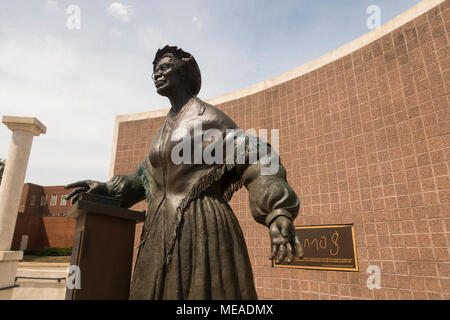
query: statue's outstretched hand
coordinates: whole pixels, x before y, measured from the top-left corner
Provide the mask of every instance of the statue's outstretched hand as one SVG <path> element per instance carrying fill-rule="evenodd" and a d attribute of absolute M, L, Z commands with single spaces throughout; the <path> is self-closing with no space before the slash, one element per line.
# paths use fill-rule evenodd
<path fill-rule="evenodd" d="M 91 193 L 101 195 L 108 195 L 108 188 L 106 183 L 96 181 L 87 180 L 80 181 L 66 185 L 64 189 L 68 189 L 77 188 L 64 197 L 67 201 L 72 198 L 72 205 L 76 202 L 82 193 Z"/>
<path fill-rule="evenodd" d="M 276 258 L 276 262 L 277 264 L 283 261 L 284 258 L 287 258 L 287 262 L 289 263 L 293 261 L 295 257 L 303 258 L 303 248 L 299 240 L 292 222 L 290 219 L 284 216 L 279 216 L 269 225 L 269 233 L 271 240 L 271 255 L 269 259 L 273 259 Z"/>

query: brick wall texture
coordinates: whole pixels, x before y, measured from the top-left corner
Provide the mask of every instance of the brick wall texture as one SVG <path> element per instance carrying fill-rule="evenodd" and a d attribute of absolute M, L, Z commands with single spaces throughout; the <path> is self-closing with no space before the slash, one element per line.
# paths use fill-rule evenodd
<path fill-rule="evenodd" d="M 346 272 L 299 269 L 273 268 L 268 260 L 270 243 L 267 229 L 254 221 L 249 210 L 248 197 L 245 188 L 236 193 L 230 203 L 243 229 L 252 263 L 259 299 L 450 299 L 450 261 L 449 257 L 450 219 L 450 185 L 449 170 L 450 148 L 450 57 L 449 53 L 450 1 L 445 2 L 379 39 L 334 62 L 287 82 L 254 94 L 218 105 L 243 129 L 280 129 L 280 150 L 281 160 L 287 170 L 288 181 L 300 198 L 301 206 L 295 225 L 354 224 L 359 272 Z M 151 139 L 164 118 L 120 122 L 114 174 L 127 174 L 135 171 L 138 164 L 146 157 Z M 369 290 L 366 285 L 368 275 L 365 271 L 370 264 L 381 268 L 381 289 Z M 146 209 L 145 203 L 139 203 L 134 209 Z"/>

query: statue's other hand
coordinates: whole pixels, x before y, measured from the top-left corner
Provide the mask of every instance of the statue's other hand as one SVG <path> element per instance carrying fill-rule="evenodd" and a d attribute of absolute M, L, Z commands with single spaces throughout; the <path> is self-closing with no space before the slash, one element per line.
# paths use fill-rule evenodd
<path fill-rule="evenodd" d="M 290 219 L 284 216 L 279 216 L 270 224 L 269 229 L 269 233 L 271 240 L 271 255 L 269 259 L 273 260 L 276 256 L 276 262 L 277 264 L 281 262 L 286 258 L 288 263 L 292 262 L 295 257 L 303 258 L 303 248 L 299 240 L 292 222 Z"/>
<path fill-rule="evenodd" d="M 78 200 L 82 193 L 91 193 L 100 195 L 104 195 L 108 194 L 107 184 L 101 182 L 89 180 L 83 180 L 66 185 L 64 189 L 68 189 L 77 188 L 71 192 L 65 197 L 66 201 L 72 198 L 72 205 Z"/>

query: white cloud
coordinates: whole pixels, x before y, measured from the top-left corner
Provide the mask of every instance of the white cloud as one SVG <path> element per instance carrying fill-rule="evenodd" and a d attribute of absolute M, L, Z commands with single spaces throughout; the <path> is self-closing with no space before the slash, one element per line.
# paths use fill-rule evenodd
<path fill-rule="evenodd" d="M 132 13 L 133 7 L 130 5 L 126 5 L 118 2 L 114 2 L 107 8 L 107 12 L 113 16 L 115 18 L 120 20 L 124 22 L 128 22 L 130 20 Z"/>
<path fill-rule="evenodd" d="M 192 21 L 197 27 L 197 28 L 201 29 L 203 25 L 203 21 L 201 20 L 196 16 L 195 15 L 192 19 Z"/>
<path fill-rule="evenodd" d="M 112 29 L 110 33 L 111 37 L 116 38 L 120 38 L 123 34 L 123 32 L 122 31 L 117 29 Z"/>
<path fill-rule="evenodd" d="M 23 37 L 13 30 L 0 28 L 0 35 L 4 39 L 0 44 L 0 52 L 2 52 L 2 59 L 0 59 L 0 70 L 2 74 L 0 80 L 4 77 L 9 76 L 13 79 L 17 79 L 28 82 L 43 83 L 50 81 L 57 83 L 61 78 L 65 77 L 78 67 L 81 61 L 79 57 L 73 54 L 74 50 L 73 46 L 63 41 L 60 37 L 56 37 L 48 35 L 41 37 Z"/>
<path fill-rule="evenodd" d="M 59 9 L 59 4 L 57 0 L 46 0 L 45 4 L 46 6 L 46 7 L 54 9 Z"/>

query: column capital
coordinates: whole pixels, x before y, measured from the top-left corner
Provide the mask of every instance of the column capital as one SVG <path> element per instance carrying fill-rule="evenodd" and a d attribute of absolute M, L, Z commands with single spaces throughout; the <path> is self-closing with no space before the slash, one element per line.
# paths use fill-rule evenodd
<path fill-rule="evenodd" d="M 22 130 L 30 132 L 35 136 L 39 136 L 41 134 L 46 134 L 46 126 L 41 123 L 37 118 L 31 117 L 6 116 L 3 116 L 2 121 L 11 131 Z"/>

